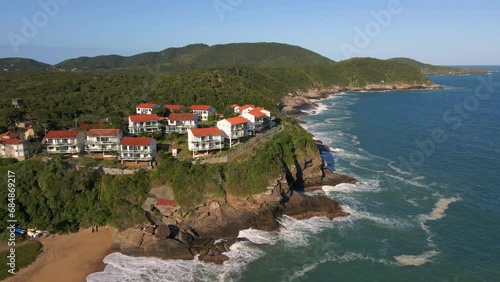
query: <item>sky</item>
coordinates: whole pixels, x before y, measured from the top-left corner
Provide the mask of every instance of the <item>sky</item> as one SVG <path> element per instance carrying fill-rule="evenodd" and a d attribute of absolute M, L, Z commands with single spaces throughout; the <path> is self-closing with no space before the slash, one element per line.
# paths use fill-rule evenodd
<path fill-rule="evenodd" d="M 30 58 L 52 64 L 74 57 L 117 54 L 126 56 L 196 43 L 204 43 L 210 45 L 239 42 L 278 42 L 301 46 L 337 61 L 355 57 L 373 57 L 383 59 L 395 57 L 408 57 L 428 63 L 443 65 L 500 65 L 500 1 L 496 0 L 433 0 L 209 0 L 38 0 L 10 1 L 2 0 L 0 6 L 0 57 L 19 57 Z"/>

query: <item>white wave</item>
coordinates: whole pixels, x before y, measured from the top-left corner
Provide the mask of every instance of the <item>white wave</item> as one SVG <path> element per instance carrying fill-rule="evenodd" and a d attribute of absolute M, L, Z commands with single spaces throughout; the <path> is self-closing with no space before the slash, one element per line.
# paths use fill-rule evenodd
<path fill-rule="evenodd" d="M 344 217 L 340 218 L 347 221 L 368 220 L 387 227 L 399 229 L 411 227 L 413 224 L 406 220 L 394 218 L 386 217 L 375 215 L 369 212 L 357 210 L 348 205 L 343 205 L 343 210 L 351 215 Z"/>
<path fill-rule="evenodd" d="M 277 237 L 276 232 L 268 232 L 250 228 L 251 229 L 247 229 L 239 231 L 238 238 L 244 238 L 255 244 L 261 244 L 274 245 L 277 241 Z"/>
<path fill-rule="evenodd" d="M 443 198 L 439 199 L 431 213 L 427 215 L 420 215 L 420 220 L 425 223 L 427 221 L 437 220 L 442 218 L 446 215 L 445 212 L 448 208 L 450 204 L 461 200 L 460 198 L 452 197 L 450 198 Z"/>
<path fill-rule="evenodd" d="M 325 217 L 315 217 L 307 219 L 302 220 L 298 220 L 285 215 L 281 218 L 278 221 L 282 227 L 277 234 L 280 240 L 287 245 L 291 245 L 295 247 L 300 246 L 305 246 L 309 245 L 310 240 L 314 234 L 317 234 L 326 229 L 334 227 L 334 222 Z"/>
<path fill-rule="evenodd" d="M 164 260 L 159 258 L 141 257 L 132 257 L 124 255 L 120 253 L 113 253 L 105 257 L 104 261 L 107 265 L 104 271 L 91 274 L 87 277 L 87 282 L 112 282 L 119 281 L 123 282 L 142 281 L 218 281 L 236 280 L 239 279 L 246 266 L 246 265 L 264 255 L 264 252 L 247 242 L 239 242 L 234 244 L 230 247 L 230 251 L 225 253 L 230 259 L 222 265 L 201 262 L 196 258 L 193 260 Z"/>
<path fill-rule="evenodd" d="M 424 264 L 428 262 L 434 257 L 439 254 L 439 252 L 434 250 L 432 250 L 419 255 L 406 255 L 394 256 L 395 260 L 401 265 L 406 266 L 419 266 Z"/>
<path fill-rule="evenodd" d="M 402 170 L 393 164 L 395 164 L 395 162 L 394 161 L 390 161 L 389 163 L 388 161 L 388 165 L 391 169 L 400 174 L 407 175 L 412 175 L 413 173 L 406 171 Z"/>
<path fill-rule="evenodd" d="M 379 185 L 379 181 L 377 180 L 372 180 L 365 182 L 366 181 L 359 182 L 356 184 L 342 183 L 335 186 L 330 186 L 326 185 L 322 187 L 322 190 L 327 193 L 334 192 L 346 193 L 361 192 L 379 192 L 380 190 Z"/>
<path fill-rule="evenodd" d="M 423 188 L 427 188 L 427 185 L 422 184 L 417 181 L 416 178 L 411 179 L 407 179 L 403 177 L 398 176 L 389 174 L 384 174 L 387 176 L 413 186 Z"/>

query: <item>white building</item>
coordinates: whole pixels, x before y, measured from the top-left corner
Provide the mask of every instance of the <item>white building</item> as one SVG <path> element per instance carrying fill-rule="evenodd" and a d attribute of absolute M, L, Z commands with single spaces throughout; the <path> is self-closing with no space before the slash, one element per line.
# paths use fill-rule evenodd
<path fill-rule="evenodd" d="M 188 129 L 195 128 L 199 127 L 198 126 L 198 119 L 199 117 L 195 114 L 189 114 L 173 113 L 168 116 L 167 120 L 166 133 L 176 132 L 182 134 L 183 134 L 187 133 Z"/>
<path fill-rule="evenodd" d="M 160 106 L 159 104 L 149 103 L 140 103 L 136 108 L 136 114 L 139 115 L 148 115 L 152 114 L 154 108 L 159 108 Z"/>
<path fill-rule="evenodd" d="M 207 152 L 213 150 L 220 150 L 224 148 L 224 143 L 225 141 L 224 134 L 219 128 L 215 127 L 210 128 L 194 128 L 188 130 L 188 149 L 193 152 L 193 156 L 194 154 L 200 151 L 205 151 Z"/>
<path fill-rule="evenodd" d="M 29 157 L 29 152 L 28 145 L 26 140 L 21 139 L 17 133 L 9 132 L 5 132 L 7 133 L 0 134 L 0 157 L 7 158 L 15 158 L 19 160 L 24 160 Z"/>
<path fill-rule="evenodd" d="M 203 121 L 207 121 L 210 114 L 211 115 L 215 115 L 217 114 L 216 109 L 209 105 L 192 105 L 190 108 L 190 109 L 192 113 L 198 115 L 199 119 Z"/>
<path fill-rule="evenodd" d="M 130 134 L 151 133 L 157 132 L 161 131 L 161 121 L 164 119 L 154 114 L 148 115 L 129 115 L 129 124 L 128 128 Z"/>
<path fill-rule="evenodd" d="M 118 129 L 90 129 L 87 133 L 86 137 L 85 146 L 85 150 L 88 152 L 117 152 L 119 148 L 119 144 L 123 136 L 123 132 Z"/>
<path fill-rule="evenodd" d="M 241 116 L 236 117 L 228 118 L 217 122 L 217 128 L 224 132 L 224 137 L 229 140 L 230 146 L 231 148 L 234 140 L 239 140 L 244 137 L 251 135 L 253 128 L 253 124 L 247 119 Z"/>
<path fill-rule="evenodd" d="M 156 149 L 156 141 L 154 138 L 134 137 L 124 137 L 121 141 L 119 145 L 119 158 L 122 162 L 126 161 L 145 162 L 153 161 L 155 159 L 157 150 Z"/>
<path fill-rule="evenodd" d="M 84 133 L 79 131 L 73 130 L 66 130 L 64 131 L 50 131 L 43 137 L 42 143 L 46 148 L 47 153 L 64 154 L 76 154 L 82 152 L 84 148 Z"/>

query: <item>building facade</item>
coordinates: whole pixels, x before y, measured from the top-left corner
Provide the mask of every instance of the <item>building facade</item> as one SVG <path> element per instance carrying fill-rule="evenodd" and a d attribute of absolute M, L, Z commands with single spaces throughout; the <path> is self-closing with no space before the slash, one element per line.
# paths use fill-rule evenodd
<path fill-rule="evenodd" d="M 241 116 L 229 118 L 217 122 L 217 128 L 224 132 L 224 137 L 229 140 L 230 148 L 233 144 L 233 140 L 240 140 L 240 138 L 246 137 L 250 135 L 252 131 L 252 123 L 247 119 Z"/>
<path fill-rule="evenodd" d="M 90 153 L 91 152 L 117 152 L 119 148 L 119 144 L 123 136 L 123 132 L 118 129 L 90 129 L 87 133 L 85 144 L 85 150 Z"/>
<path fill-rule="evenodd" d="M 198 152 L 203 151 L 207 152 L 213 150 L 220 150 L 224 148 L 225 139 L 224 134 L 219 128 L 215 127 L 209 128 L 194 128 L 188 130 L 188 149 L 193 152 L 193 155 Z"/>
<path fill-rule="evenodd" d="M 45 146 L 47 153 L 56 154 L 78 154 L 84 150 L 84 133 L 79 131 L 73 130 L 67 130 L 63 131 L 50 131 L 43 137 L 42 144 Z"/>
<path fill-rule="evenodd" d="M 211 115 L 215 115 L 217 114 L 216 109 L 209 105 L 192 105 L 190 108 L 190 109 L 192 113 L 198 115 L 199 119 L 203 121 L 207 121 L 210 114 Z"/>
<path fill-rule="evenodd" d="M 148 115 L 152 114 L 153 110 L 153 109 L 161 107 L 160 106 L 159 104 L 149 103 L 140 103 L 136 108 L 136 114 L 139 115 Z"/>
<path fill-rule="evenodd" d="M 148 115 L 133 115 L 129 116 L 129 123 L 128 130 L 129 128 L 129 133 L 134 135 L 142 133 L 152 133 L 161 131 L 162 127 L 161 121 L 164 119 L 154 114 Z"/>
<path fill-rule="evenodd" d="M 190 114 L 172 113 L 167 117 L 166 133 L 169 133 L 176 132 L 180 134 L 186 134 L 188 131 L 188 129 L 195 128 L 199 127 L 198 126 L 198 121 L 199 117 L 195 114 Z"/>
<path fill-rule="evenodd" d="M 119 145 L 119 158 L 122 162 L 126 161 L 145 162 L 149 162 L 154 160 L 156 156 L 157 149 L 156 148 L 156 141 L 154 138 L 134 137 L 124 137 L 121 141 Z"/>

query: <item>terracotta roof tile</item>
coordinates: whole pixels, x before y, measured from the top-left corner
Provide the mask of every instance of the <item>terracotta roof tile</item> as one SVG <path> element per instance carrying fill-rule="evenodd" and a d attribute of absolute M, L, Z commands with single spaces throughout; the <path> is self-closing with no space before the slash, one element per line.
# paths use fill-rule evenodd
<path fill-rule="evenodd" d="M 65 130 L 63 131 L 49 131 L 44 137 L 44 139 L 67 138 L 77 138 L 77 137 L 80 132 L 81 131 L 73 130 Z"/>
<path fill-rule="evenodd" d="M 154 121 L 158 121 L 164 119 L 155 114 L 150 114 L 152 115 L 130 115 L 129 118 L 132 122 L 137 122 Z"/>
<path fill-rule="evenodd" d="M 149 145 L 153 139 L 154 138 L 138 137 L 124 137 L 120 143 L 120 145 L 129 146 L 149 146 Z"/>
<path fill-rule="evenodd" d="M 167 119 L 172 121 L 175 120 L 195 120 L 197 116 L 198 115 L 192 114 L 186 114 L 172 113 L 174 114 L 170 114 Z"/>
<path fill-rule="evenodd" d="M 245 123 L 248 123 L 249 121 L 249 120 L 241 116 L 236 116 L 238 117 L 235 117 L 224 119 L 233 125 Z"/>
<path fill-rule="evenodd" d="M 119 134 L 120 130 L 118 129 L 90 129 L 87 134 L 87 136 L 93 136 L 91 137 L 98 136 L 116 136 Z"/>
<path fill-rule="evenodd" d="M 222 133 L 220 129 L 216 127 L 212 127 L 208 128 L 196 128 L 190 129 L 193 135 L 197 137 L 207 136 L 222 135 Z"/>
<path fill-rule="evenodd" d="M 209 110 L 211 106 L 209 105 L 193 105 L 189 108 L 192 110 L 208 111 Z"/>
<path fill-rule="evenodd" d="M 146 108 L 151 109 L 155 107 L 156 106 L 158 105 L 154 103 L 142 103 L 136 106 L 138 107 L 135 108 Z"/>
<path fill-rule="evenodd" d="M 181 105 L 167 104 L 163 106 L 165 107 L 165 108 L 171 111 L 179 111 L 183 110 L 184 106 Z"/>

